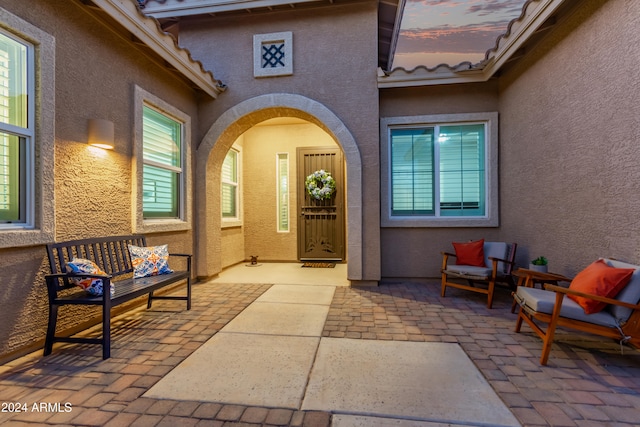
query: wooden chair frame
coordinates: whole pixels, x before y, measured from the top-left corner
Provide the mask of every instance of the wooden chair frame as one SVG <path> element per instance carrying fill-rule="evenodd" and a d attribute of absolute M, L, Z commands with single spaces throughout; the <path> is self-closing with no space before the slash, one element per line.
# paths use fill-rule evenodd
<path fill-rule="evenodd" d="M 441 252 L 443 258 L 441 272 L 441 297 L 445 297 L 446 287 L 451 287 L 487 295 L 487 307 L 491 310 L 493 301 L 496 283 L 507 283 L 511 289 L 515 289 L 515 284 L 511 275 L 511 272 L 515 263 L 515 255 L 517 247 L 517 243 L 510 243 L 507 259 L 503 259 L 495 257 L 490 257 L 492 271 L 490 276 L 477 276 L 458 272 L 454 272 L 447 270 L 448 261 L 450 257 L 456 257 L 455 253 Z M 449 276 L 458 279 L 466 280 L 468 284 L 454 282 L 449 280 Z M 498 272 L 498 263 L 503 262 L 506 266 L 504 272 Z M 475 286 L 476 282 L 483 282 L 488 284 L 487 288 Z"/>
<path fill-rule="evenodd" d="M 556 328 L 560 326 L 618 340 L 640 347 L 640 304 L 632 304 L 613 299 L 576 291 L 556 285 L 544 284 L 545 289 L 555 292 L 555 304 L 552 314 L 533 311 L 521 303 L 516 323 L 515 332 L 520 332 L 523 321 L 527 323 L 532 329 L 543 341 L 542 353 L 540 359 L 541 366 L 547 364 L 554 338 Z M 619 328 L 603 326 L 560 316 L 564 295 L 574 295 L 588 298 L 605 303 L 628 308 L 634 310 L 629 319 Z M 546 331 L 535 322 L 548 323 Z"/>

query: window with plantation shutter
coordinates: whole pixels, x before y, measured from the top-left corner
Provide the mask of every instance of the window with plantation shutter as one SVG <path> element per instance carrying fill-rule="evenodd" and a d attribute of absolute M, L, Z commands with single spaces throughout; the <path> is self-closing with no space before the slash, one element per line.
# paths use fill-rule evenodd
<path fill-rule="evenodd" d="M 483 216 L 485 212 L 485 161 L 484 157 L 485 147 L 485 128 L 483 124 L 471 124 L 467 125 L 447 126 L 439 127 L 438 140 L 439 144 L 440 184 L 440 195 L 439 199 L 441 216 Z"/>
<path fill-rule="evenodd" d="M 28 44 L 0 32 L 0 224 L 25 224 L 27 220 L 27 207 L 30 203 L 28 187 L 28 181 L 32 178 L 27 173 L 33 137 L 33 130 L 28 118 L 29 99 L 34 99 L 29 82 L 28 70 L 33 48 Z"/>
<path fill-rule="evenodd" d="M 221 207 L 223 219 L 231 220 L 235 220 L 239 219 L 239 171 L 238 173 L 239 152 L 234 149 L 230 149 L 227 154 L 223 163 L 221 177 Z"/>
<path fill-rule="evenodd" d="M 142 192 L 143 212 L 144 218 L 180 218 L 181 194 L 183 169 L 182 148 L 182 124 L 170 117 L 148 106 L 143 106 L 143 175 Z"/>
<path fill-rule="evenodd" d="M 277 232 L 289 232 L 289 162 L 288 153 L 278 153 L 276 166 L 277 172 Z"/>
<path fill-rule="evenodd" d="M 395 129 L 391 131 L 391 185 L 393 190 L 392 195 L 392 211 L 394 215 L 421 215 L 434 213 L 434 170 L 433 157 L 434 153 L 433 134 L 433 128 L 425 129 Z"/>
<path fill-rule="evenodd" d="M 425 226 L 497 226 L 497 131 L 497 113 L 476 113 L 459 115 L 388 118 L 381 120 L 381 129 L 387 140 L 387 150 L 383 152 L 382 160 L 387 166 L 383 170 L 383 179 L 388 182 L 388 186 L 383 186 L 383 225 L 414 226 L 421 224 Z M 450 121 L 431 122 L 431 119 L 458 119 Z M 465 121 L 464 118 L 477 119 Z"/>

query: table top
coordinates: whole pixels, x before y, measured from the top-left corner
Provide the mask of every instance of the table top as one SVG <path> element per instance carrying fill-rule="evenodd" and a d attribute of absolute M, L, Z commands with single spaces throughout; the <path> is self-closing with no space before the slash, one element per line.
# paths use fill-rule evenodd
<path fill-rule="evenodd" d="M 546 273 L 528 269 L 524 268 L 519 268 L 511 274 L 519 278 L 522 278 L 528 281 L 530 280 L 541 281 L 566 281 L 570 283 L 571 279 L 559 274 L 548 272 Z"/>

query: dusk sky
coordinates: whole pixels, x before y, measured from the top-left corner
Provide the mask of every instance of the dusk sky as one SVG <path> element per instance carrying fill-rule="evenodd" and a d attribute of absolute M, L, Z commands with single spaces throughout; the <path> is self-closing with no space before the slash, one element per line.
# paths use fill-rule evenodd
<path fill-rule="evenodd" d="M 509 22 L 520 15 L 526 0 L 407 0 L 405 8 L 393 64 L 393 68 L 402 67 L 411 70 L 420 64 L 432 68 L 443 63 L 453 66 L 465 61 L 469 61 L 475 64 L 483 60 L 486 51 L 494 46 L 498 36 L 506 32 Z"/>

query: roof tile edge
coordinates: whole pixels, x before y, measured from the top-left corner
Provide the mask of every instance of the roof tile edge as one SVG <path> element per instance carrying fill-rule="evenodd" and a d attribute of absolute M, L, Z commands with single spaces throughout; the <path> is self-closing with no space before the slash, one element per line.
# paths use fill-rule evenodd
<path fill-rule="evenodd" d="M 205 69 L 201 62 L 194 59 L 188 49 L 180 47 L 174 36 L 162 30 L 160 24 L 157 19 L 146 15 L 142 11 L 137 0 L 92 0 L 94 4 L 122 25 L 143 43 L 159 55 L 180 73 L 188 79 L 197 87 L 214 98 L 226 89 L 226 85 L 215 78 L 212 72 Z"/>

